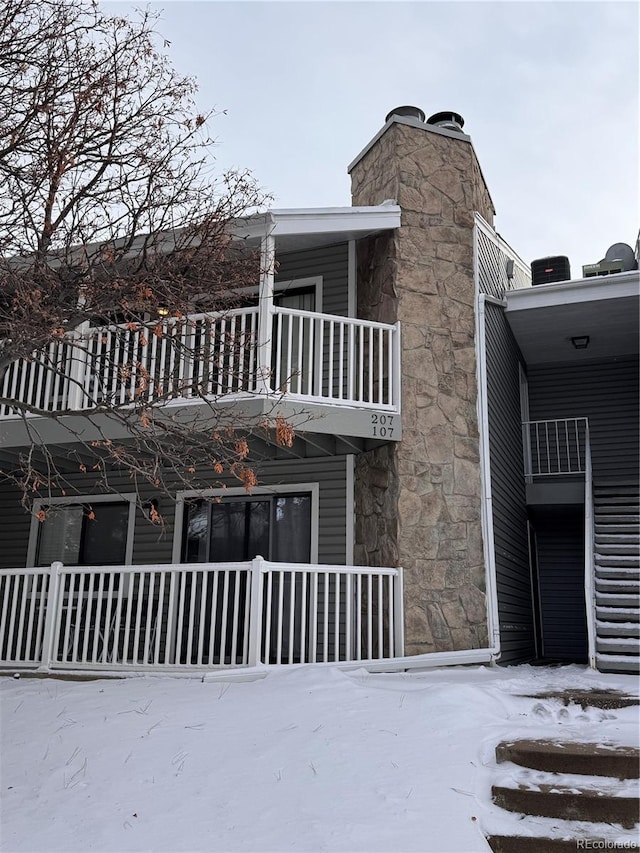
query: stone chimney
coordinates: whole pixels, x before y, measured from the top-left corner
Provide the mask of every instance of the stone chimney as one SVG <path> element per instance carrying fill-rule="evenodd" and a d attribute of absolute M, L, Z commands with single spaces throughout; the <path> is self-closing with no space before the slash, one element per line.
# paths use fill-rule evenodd
<path fill-rule="evenodd" d="M 401 227 L 396 233 L 361 241 L 358 252 L 358 316 L 389 323 L 401 321 L 402 359 L 402 441 L 359 455 L 356 467 L 356 562 L 366 565 L 401 565 L 404 569 L 406 640 L 406 654 L 487 647 L 488 643 L 485 594 L 485 577 L 480 516 L 481 499 L 477 413 L 473 252 L 474 211 L 492 223 L 494 208 L 469 136 L 462 131 L 463 119 L 458 113 L 439 112 L 425 122 L 421 109 L 404 106 L 390 112 L 383 127 L 350 166 L 353 205 L 376 205 L 387 199 L 395 199 L 402 209 Z"/>

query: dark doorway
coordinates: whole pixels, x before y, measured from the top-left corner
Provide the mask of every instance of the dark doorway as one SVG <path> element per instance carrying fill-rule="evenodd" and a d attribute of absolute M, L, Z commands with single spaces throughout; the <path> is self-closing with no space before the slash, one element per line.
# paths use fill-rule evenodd
<path fill-rule="evenodd" d="M 541 663 L 587 663 L 588 651 L 584 589 L 584 508 L 580 506 L 545 506 L 530 509 L 531 524 L 534 532 L 534 578 L 537 582 L 537 622 L 539 630 L 538 651 Z"/>

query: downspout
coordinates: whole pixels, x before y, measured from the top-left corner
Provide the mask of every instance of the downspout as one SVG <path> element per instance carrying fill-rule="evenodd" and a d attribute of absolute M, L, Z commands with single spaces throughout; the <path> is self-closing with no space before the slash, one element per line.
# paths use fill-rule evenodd
<path fill-rule="evenodd" d="M 487 388 L 485 322 L 485 294 L 479 292 L 477 245 L 477 231 L 474 236 L 474 265 L 476 280 L 476 355 L 478 386 L 477 408 L 478 416 L 481 484 L 482 493 L 481 506 L 481 519 L 485 573 L 488 630 L 493 662 L 497 661 L 501 655 L 497 587 L 495 560 L 495 546 L 493 532 L 493 514 L 490 469 L 490 457 Z"/>

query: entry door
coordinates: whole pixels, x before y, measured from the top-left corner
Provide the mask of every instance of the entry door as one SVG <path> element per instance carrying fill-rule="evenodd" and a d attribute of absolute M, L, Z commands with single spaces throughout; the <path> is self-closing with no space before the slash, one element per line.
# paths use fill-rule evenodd
<path fill-rule="evenodd" d="M 183 550 L 183 562 L 245 562 L 259 555 L 270 561 L 286 563 L 309 563 L 311 556 L 311 494 L 260 496 L 224 500 L 217 502 L 199 500 L 188 505 Z M 219 574 L 216 591 L 212 582 L 208 588 L 204 629 L 207 636 L 212 629 L 212 616 L 215 608 L 215 647 L 217 651 L 214 663 L 221 661 L 231 662 L 229 650 L 234 647 L 241 657 L 245 639 L 245 608 L 248 601 L 248 572 L 231 574 L 224 594 L 224 578 Z M 301 576 L 297 575 L 296 587 L 292 590 L 291 573 L 271 573 L 271 609 L 267 615 L 267 595 L 263 599 L 262 625 L 271 624 L 269 641 L 270 661 L 279 642 L 283 658 L 291 657 L 300 661 L 300 628 L 303 606 L 307 611 L 308 603 L 301 598 Z M 228 610 L 225 625 L 222 609 L 224 601 L 240 603 L 240 611 L 235 619 L 232 609 Z M 190 580 L 187 576 L 185 601 L 189 601 L 191 591 Z M 289 645 L 291 621 L 293 617 L 294 643 Z M 188 647 L 189 639 L 187 635 L 183 639 L 183 647 Z M 292 611 L 290 603 L 293 592 L 295 605 Z M 197 600 L 200 594 L 197 589 L 194 594 Z M 281 609 L 280 600 L 286 604 Z"/>
<path fill-rule="evenodd" d="M 543 660 L 550 662 L 586 663 L 588 655 L 584 585 L 584 508 L 580 506 L 549 506 L 537 507 L 531 512 L 535 535 L 539 597 L 539 619 Z"/>
<path fill-rule="evenodd" d="M 272 369 L 275 379 L 276 390 L 300 394 L 313 394 L 313 366 L 318 343 L 311 339 L 313 320 L 310 312 L 309 317 L 287 315 L 275 316 L 274 338 L 278 343 L 274 349 Z M 300 311 L 311 312 L 316 311 L 316 298 L 315 287 L 279 292 L 274 294 L 274 304 L 279 307 Z"/>

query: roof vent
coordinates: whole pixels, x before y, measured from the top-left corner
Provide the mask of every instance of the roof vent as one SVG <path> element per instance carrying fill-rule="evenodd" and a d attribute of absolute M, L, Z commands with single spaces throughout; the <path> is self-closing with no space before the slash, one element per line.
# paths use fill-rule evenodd
<path fill-rule="evenodd" d="M 427 121 L 427 124 L 444 129 L 459 133 L 463 132 L 464 120 L 462 116 L 455 112 L 447 111 L 443 111 L 432 115 Z"/>
<path fill-rule="evenodd" d="M 627 271 L 635 270 L 638 265 L 633 249 L 627 244 L 621 243 L 615 243 L 607 251 L 604 258 L 595 264 L 590 264 L 582 266 L 583 278 L 609 275 Z"/>
<path fill-rule="evenodd" d="M 418 107 L 407 105 L 400 106 L 393 109 L 388 113 L 385 119 L 385 123 L 389 121 L 394 116 L 407 117 L 416 119 L 421 122 L 425 122 L 425 113 Z"/>

